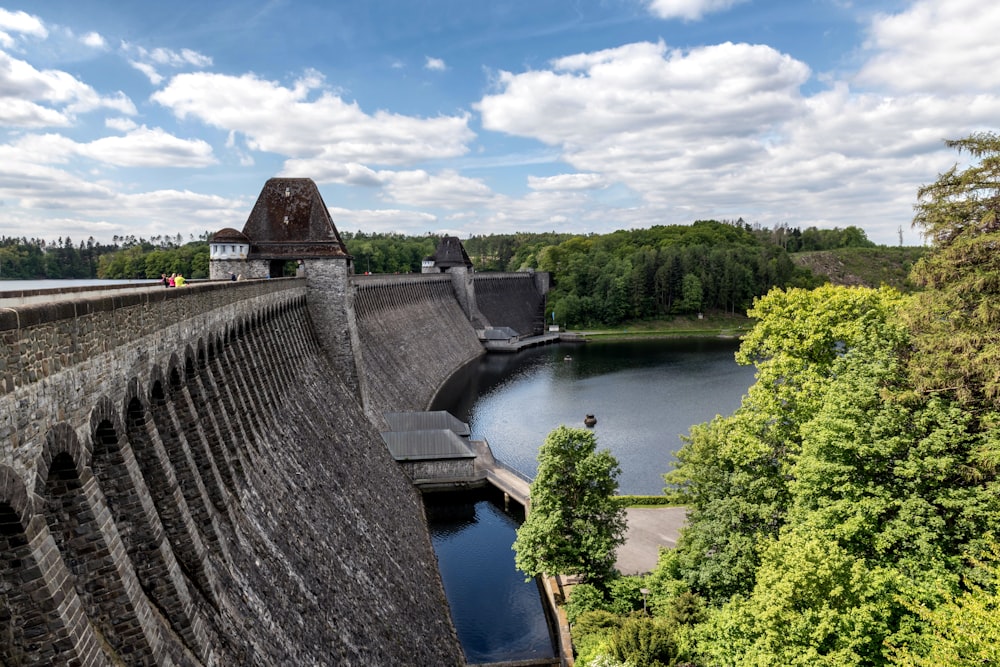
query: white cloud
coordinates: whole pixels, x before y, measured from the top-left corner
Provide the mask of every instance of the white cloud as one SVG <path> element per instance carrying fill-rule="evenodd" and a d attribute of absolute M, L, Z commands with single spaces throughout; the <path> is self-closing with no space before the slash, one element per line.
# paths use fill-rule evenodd
<path fill-rule="evenodd" d="M 122 183 L 97 182 L 65 170 L 25 161 L 20 149 L 0 145 L 0 198 L 5 204 L 5 215 L 0 217 L 0 235 L 20 237 L 36 235 L 50 240 L 59 235 L 77 239 L 91 235 L 108 242 L 113 234 L 130 234 L 147 237 L 168 233 L 198 234 L 227 226 L 241 227 L 253 201 L 171 189 L 126 193 Z"/>
<path fill-rule="evenodd" d="M 443 71 L 447 69 L 446 65 L 443 59 L 427 56 L 424 67 L 428 70 L 437 71 Z"/>
<path fill-rule="evenodd" d="M 452 209 L 481 205 L 488 202 L 494 198 L 494 192 L 481 180 L 463 176 L 452 170 L 445 170 L 436 174 L 431 174 L 423 170 L 396 171 L 380 172 L 379 176 L 383 183 L 383 193 L 388 200 L 413 206 Z"/>
<path fill-rule="evenodd" d="M 212 58 L 191 49 L 184 48 L 179 51 L 162 48 L 156 48 L 148 51 L 140 47 L 137 49 L 141 57 L 148 57 L 149 60 L 158 64 L 174 67 L 192 66 L 200 68 L 211 66 L 213 62 Z"/>
<path fill-rule="evenodd" d="M 0 125 L 11 127 L 30 128 L 65 126 L 70 125 L 70 119 L 62 112 L 22 99 L 15 97 L 0 96 Z"/>
<path fill-rule="evenodd" d="M 367 115 L 355 102 L 347 102 L 322 86 L 323 80 L 318 73 L 309 71 L 289 88 L 248 74 L 239 77 L 213 73 L 186 73 L 175 76 L 167 86 L 153 94 L 152 100 L 170 109 L 179 119 L 194 117 L 213 127 L 242 133 L 250 150 L 267 151 L 297 159 L 320 160 L 331 164 L 408 165 L 426 160 L 453 157 L 464 154 L 472 137 L 467 115 L 421 118 L 380 111 Z"/>
<path fill-rule="evenodd" d="M 434 215 L 426 212 L 398 209 L 354 209 L 330 207 L 329 210 L 338 229 L 344 231 L 362 230 L 366 232 L 378 232 L 383 233 L 398 232 L 418 235 L 429 232 L 438 224 L 438 218 Z"/>
<path fill-rule="evenodd" d="M 377 187 L 382 185 L 383 181 L 378 172 L 364 165 L 354 162 L 342 162 L 319 159 L 291 159 L 286 161 L 281 176 L 286 177 L 307 177 L 312 178 L 319 183 L 334 183 L 362 187 Z"/>
<path fill-rule="evenodd" d="M 929 90 L 897 94 L 856 91 L 846 82 L 835 82 L 827 89 L 808 96 L 801 89 L 811 76 L 808 66 L 767 46 L 728 43 L 687 50 L 669 50 L 662 44 L 639 43 L 557 59 L 546 70 L 499 74 L 497 91 L 477 103 L 484 129 L 535 139 L 559 150 L 563 161 L 581 172 L 577 182 L 569 175 L 529 179 L 528 186 L 543 198 L 504 202 L 504 217 L 490 218 L 491 224 L 506 225 L 519 205 L 537 223 L 546 211 L 566 215 L 580 224 L 607 215 L 619 227 L 741 216 L 768 226 L 784 222 L 803 227 L 860 225 L 881 242 L 892 242 L 898 225 L 909 225 L 916 189 L 955 160 L 942 141 L 994 126 L 1000 114 L 1000 95 L 981 89 L 949 95 Z M 902 62 L 908 50 L 903 39 L 884 41 L 873 62 Z M 561 185 L 586 185 L 592 182 L 608 186 L 589 195 L 585 206 Z M 639 206 L 615 198 L 618 193 L 638 193 Z M 881 29 L 890 19 L 880 16 L 874 24 Z M 562 214 L 553 210 L 553 203 L 566 207 Z M 986 76 L 984 86 L 997 85 Z"/>
<path fill-rule="evenodd" d="M 107 45 L 103 37 L 98 32 L 89 32 L 80 38 L 81 43 L 92 48 L 104 49 Z"/>
<path fill-rule="evenodd" d="M 0 124 L 18 127 L 65 126 L 71 124 L 75 115 L 103 108 L 113 109 L 129 116 L 137 113 L 134 104 L 121 91 L 109 96 L 101 96 L 93 88 L 66 72 L 58 70 L 38 70 L 26 61 L 15 58 L 0 50 Z"/>
<path fill-rule="evenodd" d="M 669 19 L 698 20 L 707 14 L 726 10 L 733 6 L 747 0 L 648 0 L 648 7 L 650 12 L 661 19 Z"/>
<path fill-rule="evenodd" d="M 528 187 L 534 191 L 592 190 L 606 187 L 607 181 L 602 175 L 593 173 L 577 173 L 573 174 L 561 174 L 556 176 L 544 177 L 528 176 Z"/>
<path fill-rule="evenodd" d="M 554 61 L 552 70 L 518 74 L 500 73 L 501 94 L 485 96 L 477 106 L 482 114 L 484 128 L 533 137 L 549 144 L 561 144 L 571 149 L 626 142 L 643 151 L 674 151 L 678 146 L 671 141 L 686 143 L 692 130 L 698 135 L 721 133 L 737 137 L 761 133 L 802 106 L 798 88 L 809 78 L 809 67 L 768 47 L 729 43 L 687 51 L 667 51 L 664 44 L 639 43 L 608 50 L 571 56 Z"/>
<path fill-rule="evenodd" d="M 8 160 L 24 165 L 66 163 L 73 157 L 83 157 L 105 164 L 120 167 L 183 167 L 198 168 L 215 164 L 211 146 L 202 140 L 186 140 L 171 135 L 159 128 L 150 129 L 144 126 L 128 128 L 126 135 L 104 137 L 88 142 L 79 143 L 59 134 L 31 134 L 20 137 L 15 141 L 0 148 Z M 128 127 L 129 120 L 114 123 L 122 128 Z"/>
<path fill-rule="evenodd" d="M 11 32 L 35 36 L 43 39 L 48 36 L 48 31 L 42 21 L 37 17 L 20 10 L 13 12 L 0 7 L 0 34 Z"/>
<path fill-rule="evenodd" d="M 115 118 L 107 118 L 105 121 L 105 126 L 111 129 L 123 132 L 127 132 L 136 128 L 137 124 L 132 119 L 119 117 Z"/>
<path fill-rule="evenodd" d="M 1000 92 L 1000 81 L 996 77 L 997 65 L 1000 60 L 1000 4 L 986 3 L 975 0 L 920 0 L 899 14 L 877 16 L 872 24 L 867 45 L 871 58 L 861 69 L 856 78 L 857 83 L 895 91 L 932 93 L 980 91 L 994 93 Z"/>
<path fill-rule="evenodd" d="M 176 50 L 164 48 L 148 49 L 122 41 L 121 48 L 128 55 L 127 59 L 130 65 L 145 75 L 154 86 L 158 86 L 166 77 L 160 73 L 158 67 L 164 67 L 176 69 L 185 69 L 189 68 L 202 69 L 210 66 L 214 63 L 211 57 L 191 49 Z"/>
<path fill-rule="evenodd" d="M 129 64 L 134 68 L 146 76 L 153 85 L 157 86 L 162 83 L 165 77 L 159 73 L 153 65 L 134 60 L 128 60 Z"/>
<path fill-rule="evenodd" d="M 157 128 L 149 129 L 145 125 L 131 130 L 125 136 L 108 136 L 77 146 L 78 154 L 104 163 L 121 167 L 180 167 L 199 168 L 213 165 L 218 161 L 213 157 L 212 147 L 206 142 L 199 139 L 182 139 Z"/>

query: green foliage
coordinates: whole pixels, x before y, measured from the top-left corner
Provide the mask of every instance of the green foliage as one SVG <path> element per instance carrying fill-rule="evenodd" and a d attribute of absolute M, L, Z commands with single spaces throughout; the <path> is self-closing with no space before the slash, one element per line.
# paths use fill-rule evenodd
<path fill-rule="evenodd" d="M 539 254 L 547 248 L 556 245 L 574 237 L 570 234 L 550 232 L 548 233 L 528 233 L 475 235 L 463 242 L 466 251 L 478 271 L 517 271 L 539 267 Z"/>
<path fill-rule="evenodd" d="M 967 665 L 1000 665 L 1000 570 L 997 565 L 997 546 L 995 545 L 990 560 L 980 565 L 986 580 L 981 584 L 968 576 L 964 591 L 956 593 L 952 589 L 940 588 L 939 592 L 942 602 L 932 609 L 925 604 L 907 602 L 907 607 L 925 622 L 922 633 L 907 645 L 892 645 L 891 664 L 903 667 L 963 667 Z"/>
<path fill-rule="evenodd" d="M 677 303 L 674 311 L 680 314 L 692 313 L 700 311 L 704 297 L 702 284 L 700 278 L 696 275 L 692 273 L 687 273 L 683 276 L 681 288 L 681 298 Z"/>
<path fill-rule="evenodd" d="M 666 618 L 679 626 L 693 626 L 706 620 L 706 606 L 704 600 L 697 595 L 688 591 L 684 591 L 674 597 L 670 598 L 666 606 Z"/>
<path fill-rule="evenodd" d="M 548 435 L 539 452 L 538 472 L 531 486 L 530 510 L 524 523 L 519 527 L 514 545 L 516 566 L 529 577 L 543 573 L 558 574 L 581 574 L 589 584 L 607 581 L 612 575 L 617 547 L 623 542 L 626 525 L 624 510 L 615 503 L 613 496 L 617 490 L 620 467 L 608 450 L 597 451 L 596 437 L 590 430 L 560 426 Z"/>
<path fill-rule="evenodd" d="M 641 577 L 631 576 L 618 576 L 610 581 L 608 587 L 608 596 L 610 600 L 610 610 L 620 615 L 626 615 L 643 610 L 643 596 L 641 590 L 644 586 L 644 582 Z"/>
<path fill-rule="evenodd" d="M 434 254 L 440 237 L 430 236 L 412 237 L 399 234 L 366 233 L 359 231 L 354 233 L 346 232 L 340 235 L 349 252 L 354 258 L 355 271 L 359 273 L 421 273 L 423 258 Z"/>
<path fill-rule="evenodd" d="M 954 395 L 965 403 L 997 405 L 1000 394 L 1000 316 L 1000 216 L 1000 135 L 983 133 L 947 143 L 978 161 L 962 171 L 954 166 L 934 183 L 920 188 L 915 223 L 933 243 L 932 251 L 917 264 L 913 273 L 917 282 L 926 288 L 909 315 L 916 348 L 912 363 L 911 380 L 919 391 Z"/>
<path fill-rule="evenodd" d="M 825 286 L 814 290 L 774 290 L 756 302 L 750 313 L 758 322 L 745 337 L 736 358 L 742 363 L 757 363 L 757 378 L 736 413 L 692 428 L 677 456 L 676 469 L 667 474 L 668 494 L 676 494 L 689 505 L 689 526 L 679 545 L 682 575 L 690 589 L 714 601 L 750 591 L 759 562 L 759 546 L 765 538 L 777 536 L 791 504 L 790 478 L 801 448 L 802 428 L 823 405 L 822 390 L 834 372 L 834 362 L 849 352 L 870 345 L 872 337 L 886 333 L 900 298 L 894 291 Z"/>
<path fill-rule="evenodd" d="M 799 252 L 789 256 L 796 265 L 804 268 L 836 285 L 878 287 L 885 285 L 906 292 L 913 292 L 917 287 L 910 278 L 911 272 L 917 261 L 927 253 L 927 248 L 920 246 L 897 247 L 885 246 L 876 247 L 856 247 L 810 252 Z"/>
<path fill-rule="evenodd" d="M 664 495 L 622 495 L 615 497 L 615 502 L 620 506 L 624 508 L 633 507 L 668 506 L 677 505 L 670 498 Z"/>
<path fill-rule="evenodd" d="M 779 225 L 770 230 L 766 229 L 754 230 L 757 236 L 785 249 L 789 252 L 816 251 L 844 248 L 866 248 L 876 246 L 867 237 L 866 233 L 861 229 L 855 226 L 849 226 L 845 228 L 821 229 L 814 227 L 810 227 L 804 230 L 797 228 L 790 228 L 786 225 Z"/>
<path fill-rule="evenodd" d="M 580 583 L 572 588 L 569 598 L 564 607 L 568 621 L 571 625 L 576 624 L 581 615 L 593 611 L 604 611 L 611 613 L 611 606 L 605 591 L 592 584 Z"/>
<path fill-rule="evenodd" d="M 676 665 L 681 657 L 681 649 L 676 636 L 676 626 L 667 621 L 646 616 L 629 617 L 610 636 L 608 644 L 608 654 L 614 659 L 629 665 L 641 665 L 651 667 L 666 667 Z"/>
<path fill-rule="evenodd" d="M 791 531 L 765 548 L 755 588 L 749 598 L 737 595 L 711 614 L 709 621 L 699 628 L 699 649 L 712 665 L 855 665 L 880 664 L 881 642 L 890 630 L 891 610 L 896 577 L 892 573 L 855 558 L 833 544 L 806 532 Z"/>
<path fill-rule="evenodd" d="M 913 271 L 926 290 L 906 298 L 894 291 L 826 286 L 811 290 L 775 290 L 755 302 L 749 314 L 758 321 L 737 352 L 738 361 L 757 364 L 757 379 L 736 413 L 693 428 L 667 481 L 671 491 L 689 503 L 689 523 L 675 551 L 663 554 L 655 571 L 646 578 L 652 612 L 676 625 L 693 618 L 692 635 L 701 662 L 714 665 L 954 665 L 995 663 L 1000 635 L 997 570 L 971 562 L 991 546 L 991 532 L 1000 522 L 1000 409 L 1000 339 L 1000 267 L 995 250 L 1000 239 L 1000 137 L 978 135 L 953 144 L 982 160 L 963 172 L 954 169 L 923 190 L 916 220 L 936 242 Z"/>
<path fill-rule="evenodd" d="M 608 611 L 597 609 L 579 614 L 573 623 L 572 632 L 574 650 L 576 654 L 576 664 L 582 666 L 595 664 L 595 660 L 606 654 L 608 640 L 611 634 L 621 626 L 625 619 Z"/>
<path fill-rule="evenodd" d="M 143 240 L 138 243 L 101 256 L 98 263 L 98 276 L 102 278 L 115 279 L 159 278 L 161 274 L 178 273 L 190 279 L 203 279 L 209 277 L 209 263 L 210 249 L 207 241 L 193 241 L 182 245 L 157 247 Z"/>
<path fill-rule="evenodd" d="M 569 326 L 594 325 L 613 326 L 624 321 L 698 312 L 704 309 L 741 313 L 749 306 L 753 297 L 764 293 L 773 286 L 813 285 L 809 271 L 796 268 L 783 249 L 764 240 L 744 226 L 713 221 L 698 221 L 690 225 L 656 226 L 649 229 L 620 231 L 605 235 L 571 238 L 537 251 L 538 269 L 554 272 L 555 285 L 548 302 L 558 321 Z"/>
<path fill-rule="evenodd" d="M 48 243 L 44 240 L 23 238 L 1 237 L 0 242 L 0 279 L 59 279 L 92 278 L 99 277 L 96 271 L 99 259 L 104 255 L 115 250 L 114 246 L 104 246 L 96 243 L 93 236 L 75 246 L 69 237 L 61 238 L 55 243 Z"/>

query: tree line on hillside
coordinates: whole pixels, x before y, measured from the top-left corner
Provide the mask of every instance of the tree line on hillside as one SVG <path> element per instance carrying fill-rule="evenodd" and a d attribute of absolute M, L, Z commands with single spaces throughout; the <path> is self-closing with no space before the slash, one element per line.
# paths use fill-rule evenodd
<path fill-rule="evenodd" d="M 675 549 L 662 551 L 658 566 L 650 575 L 589 580 L 572 591 L 567 607 L 579 665 L 860 666 L 892 665 L 949 667 L 1000 663 L 1000 479 L 1000 279 L 1000 185 L 1000 135 L 982 134 L 947 143 L 974 158 L 972 167 L 950 170 L 919 191 L 915 222 L 934 243 L 912 272 L 921 290 L 907 295 L 890 288 L 842 287 L 774 289 L 755 302 L 749 313 L 756 323 L 739 348 L 738 361 L 757 366 L 756 380 L 735 412 L 692 428 L 666 477 L 667 492 L 688 509 L 688 522 Z"/>
<path fill-rule="evenodd" d="M 714 221 L 698 221 L 690 225 L 661 226 L 587 237 L 575 237 L 556 245 L 544 246 L 537 254 L 537 269 L 552 272 L 555 278 L 549 304 L 554 320 L 569 326 L 615 325 L 625 321 L 717 310 L 744 313 L 754 297 L 764 294 L 773 286 L 812 285 L 816 280 L 810 271 L 796 267 L 783 248 L 766 242 L 745 227 Z"/>
<path fill-rule="evenodd" d="M 41 279 L 129 279 L 158 278 L 161 273 L 181 273 L 185 276 L 199 278 L 207 277 L 209 252 L 207 240 L 209 234 L 205 233 L 197 240 L 184 241 L 182 236 L 155 236 L 149 240 L 131 235 L 113 237 L 113 244 L 101 244 L 92 237 L 75 245 L 70 237 L 61 237 L 55 242 L 48 242 L 42 239 L 22 237 L 0 237 L 0 279 L 36 280 Z"/>
<path fill-rule="evenodd" d="M 477 235 L 463 242 L 477 271 L 552 270 L 556 278 L 555 303 L 565 297 L 558 319 L 569 324 L 591 322 L 614 324 L 627 318 L 643 318 L 710 308 L 739 310 L 748 305 L 750 297 L 762 293 L 760 284 L 772 279 L 783 286 L 795 272 L 782 254 L 798 250 L 872 246 L 863 231 L 855 227 L 825 230 L 779 227 L 772 230 L 738 222 L 701 221 L 691 226 L 682 225 L 581 236 L 557 232 Z M 199 236 L 159 235 L 148 239 L 131 235 L 114 236 L 112 244 L 99 244 L 92 237 L 76 246 L 69 237 L 48 243 L 43 240 L 5 237 L 0 240 L 0 279 L 85 278 L 131 279 L 157 278 L 162 273 L 179 273 L 192 278 L 207 278 L 210 232 Z M 359 273 L 420 273 L 423 259 L 434 254 L 440 237 L 358 232 L 341 233 Z M 624 282 L 618 272 L 625 270 L 636 272 Z M 570 282 L 563 290 L 558 285 L 566 275 Z M 806 279 L 807 272 L 800 271 L 794 280 Z M 702 289 L 701 300 L 695 297 L 699 283 Z M 656 273 L 664 264 L 669 266 L 657 278 Z M 623 288 L 627 286 L 630 294 L 623 300 Z M 592 286 L 598 293 L 586 292 Z"/>
<path fill-rule="evenodd" d="M 0 278 L 5 280 L 50 278 L 54 279 L 91 278 L 97 277 L 97 262 L 102 255 L 113 251 L 114 247 L 98 244 L 92 237 L 76 246 L 70 238 L 60 238 L 55 244 L 38 239 L 0 237 Z"/>

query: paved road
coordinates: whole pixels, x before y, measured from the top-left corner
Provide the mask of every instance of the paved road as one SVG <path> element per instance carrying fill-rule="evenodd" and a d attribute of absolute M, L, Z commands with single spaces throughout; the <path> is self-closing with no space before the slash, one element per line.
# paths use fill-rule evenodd
<path fill-rule="evenodd" d="M 682 507 L 651 507 L 626 509 L 628 525 L 626 541 L 618 550 L 616 566 L 622 574 L 641 574 L 651 572 L 657 565 L 659 546 L 674 547 L 679 536 L 679 530 L 685 523 L 686 509 Z"/>

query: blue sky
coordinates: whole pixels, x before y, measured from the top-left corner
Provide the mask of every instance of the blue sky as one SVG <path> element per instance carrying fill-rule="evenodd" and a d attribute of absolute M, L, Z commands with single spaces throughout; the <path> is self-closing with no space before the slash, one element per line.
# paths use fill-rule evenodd
<path fill-rule="evenodd" d="M 113 236 L 193 235 L 243 225 L 265 180 L 276 175 L 314 178 L 340 231 L 472 234 L 549 231 L 588 233 L 736 217 L 765 226 L 860 226 L 878 243 L 923 242 L 910 226 L 917 189 L 960 159 L 942 141 L 996 128 L 1000 112 L 1000 9 L 979 0 L 553 0 L 515 1 L 425 0 L 189 2 L 137 3 L 48 0 L 44 2 L 0 2 L 0 236 L 112 240 Z"/>

